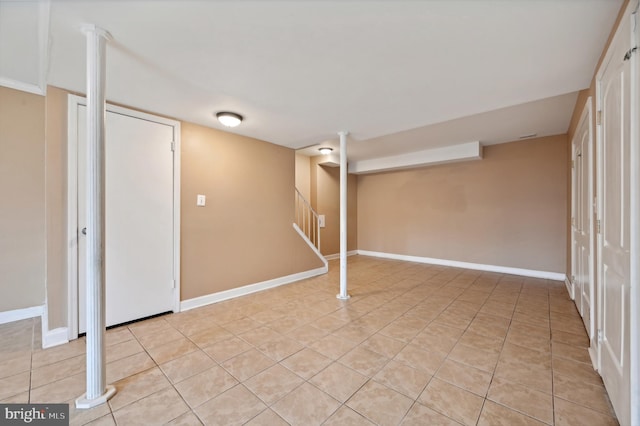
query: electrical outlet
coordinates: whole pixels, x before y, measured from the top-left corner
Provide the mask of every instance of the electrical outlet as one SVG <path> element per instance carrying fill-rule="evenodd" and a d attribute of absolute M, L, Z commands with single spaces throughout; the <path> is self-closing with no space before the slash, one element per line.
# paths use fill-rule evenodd
<path fill-rule="evenodd" d="M 206 196 L 204 195 L 197 195 L 197 206 L 205 206 L 206 204 Z"/>

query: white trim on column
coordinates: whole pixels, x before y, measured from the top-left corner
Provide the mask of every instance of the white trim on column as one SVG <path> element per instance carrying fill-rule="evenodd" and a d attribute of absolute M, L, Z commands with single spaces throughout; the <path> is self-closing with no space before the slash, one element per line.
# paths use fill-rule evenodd
<path fill-rule="evenodd" d="M 37 317 L 42 316 L 44 309 L 44 305 L 39 305 L 41 306 L 36 306 L 0 312 L 0 324 L 3 324 L 22 320 Z"/>
<path fill-rule="evenodd" d="M 324 267 L 277 278 L 224 291 L 214 293 L 190 299 L 185 300 L 181 302 L 181 311 L 189 310 L 215 303 L 234 298 L 269 289 L 327 273 L 329 267 L 325 266 Z"/>
<path fill-rule="evenodd" d="M 492 272 L 529 277 L 546 279 L 558 281 L 564 281 L 566 276 L 564 273 L 551 272 L 493 265 L 480 264 L 467 262 L 449 260 L 433 258 L 378 252 L 362 250 L 358 250 L 359 255 L 391 259 L 405 261 L 438 265 Z"/>

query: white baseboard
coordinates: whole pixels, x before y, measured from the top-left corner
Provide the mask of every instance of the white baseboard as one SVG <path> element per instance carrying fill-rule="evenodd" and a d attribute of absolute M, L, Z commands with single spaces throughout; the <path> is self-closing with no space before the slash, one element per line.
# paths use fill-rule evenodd
<path fill-rule="evenodd" d="M 332 260 L 339 259 L 340 257 L 340 253 L 335 253 L 324 257 L 328 260 Z M 359 254 L 358 251 L 358 250 L 347 251 L 347 256 L 351 256 Z"/>
<path fill-rule="evenodd" d="M 329 267 L 325 266 L 320 268 L 273 279 L 232 289 L 182 301 L 180 305 L 180 310 L 184 311 L 238 297 L 287 284 L 319 275 L 327 273 Z"/>
<path fill-rule="evenodd" d="M 598 364 L 597 354 L 597 350 L 595 347 L 591 346 L 588 348 L 588 352 L 592 363 L 592 365 L 595 371 L 599 371 Z"/>
<path fill-rule="evenodd" d="M 42 339 L 42 345 L 43 349 L 64 344 L 69 342 L 68 335 L 68 327 L 61 327 L 48 331 L 43 330 Z"/>
<path fill-rule="evenodd" d="M 571 299 L 574 300 L 575 300 L 575 296 L 574 287 L 570 280 L 568 276 L 565 276 L 565 277 L 564 281 L 568 292 Z"/>
<path fill-rule="evenodd" d="M 44 306 L 35 306 L 27 308 L 12 310 L 10 311 L 0 312 L 0 324 L 3 324 L 16 321 L 37 317 L 42 316 L 44 311 Z"/>
<path fill-rule="evenodd" d="M 424 257 L 412 256 L 362 250 L 357 250 L 357 253 L 361 255 L 375 257 L 412 262 L 438 265 L 492 272 L 553 280 L 562 281 L 565 279 L 565 274 L 561 273 L 533 270 L 493 265 L 488 265 L 457 261 Z"/>
<path fill-rule="evenodd" d="M 62 327 L 51 330 L 49 330 L 48 317 L 48 306 L 46 303 L 43 308 L 41 323 L 41 334 L 42 348 L 44 349 L 60 345 L 69 342 L 69 331 L 68 327 Z"/>

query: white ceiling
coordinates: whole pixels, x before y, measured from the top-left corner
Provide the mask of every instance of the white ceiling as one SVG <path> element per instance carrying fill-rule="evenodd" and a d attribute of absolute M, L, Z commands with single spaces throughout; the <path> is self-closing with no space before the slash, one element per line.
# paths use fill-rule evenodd
<path fill-rule="evenodd" d="M 350 131 L 349 159 L 362 159 L 478 140 L 484 144 L 510 141 L 525 133 L 554 134 L 566 132 L 577 91 L 587 87 L 623 0 L 434 0 L 416 1 L 301 0 L 293 1 L 250 0 L 76 1 L 51 1 L 48 84 L 80 92 L 85 92 L 85 40 L 78 27 L 86 23 L 99 25 L 112 34 L 107 61 L 107 97 L 111 101 L 220 129 L 211 113 L 226 109 L 245 115 L 245 123 L 231 131 L 297 149 L 331 140 L 340 129 Z M 11 13 L 13 1 L 0 0 L 0 13 Z M 15 40 L 21 51 L 28 55 L 28 49 Z M 25 76 L 32 69 L 25 65 Z"/>

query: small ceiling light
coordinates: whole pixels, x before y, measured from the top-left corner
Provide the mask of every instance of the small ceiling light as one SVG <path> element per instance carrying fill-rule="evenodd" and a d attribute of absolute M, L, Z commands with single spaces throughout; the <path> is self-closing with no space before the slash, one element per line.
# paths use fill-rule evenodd
<path fill-rule="evenodd" d="M 323 147 L 318 149 L 322 155 L 330 155 L 333 150 L 332 148 L 328 147 Z"/>
<path fill-rule="evenodd" d="M 219 122 L 223 125 L 227 127 L 235 127 L 239 125 L 243 121 L 243 117 L 241 115 L 231 112 L 217 112 L 216 116 Z"/>

